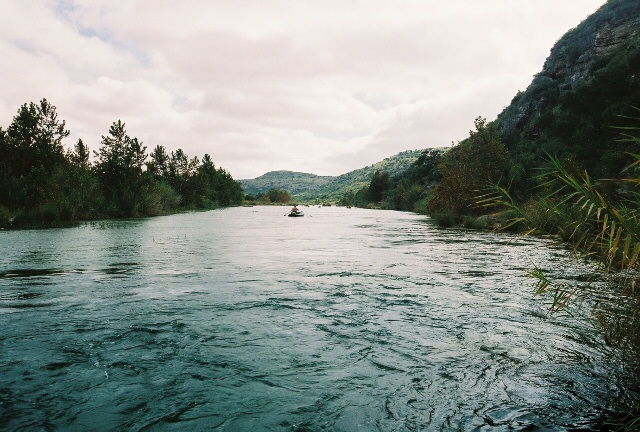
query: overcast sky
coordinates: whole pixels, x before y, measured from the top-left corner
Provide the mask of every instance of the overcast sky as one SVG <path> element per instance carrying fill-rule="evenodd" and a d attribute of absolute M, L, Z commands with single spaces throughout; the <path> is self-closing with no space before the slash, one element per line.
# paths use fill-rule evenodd
<path fill-rule="evenodd" d="M 334 176 L 369 165 L 404 150 L 446 146 L 465 138 L 478 115 L 491 120 L 538 74 L 555 41 L 603 5 L 606 0 L 532 0 L 310 1 L 110 0 L 3 0 L 0 26 L 0 126 L 7 128 L 21 104 L 48 98 L 72 133 L 65 143 L 71 147 L 80 137 L 94 151 L 114 120 L 125 121 L 129 135 L 141 139 L 149 152 L 159 144 L 171 151 L 181 148 L 191 157 L 209 153 L 216 164 L 229 170 L 235 179 L 254 178 L 269 171 L 282 169 Z"/>

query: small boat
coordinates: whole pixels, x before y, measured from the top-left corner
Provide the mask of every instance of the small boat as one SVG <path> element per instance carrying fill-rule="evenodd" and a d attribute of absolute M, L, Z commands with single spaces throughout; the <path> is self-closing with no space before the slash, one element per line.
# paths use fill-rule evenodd
<path fill-rule="evenodd" d="M 288 217 L 303 217 L 304 215 L 303 211 L 297 210 L 299 211 L 293 211 L 288 214 Z"/>

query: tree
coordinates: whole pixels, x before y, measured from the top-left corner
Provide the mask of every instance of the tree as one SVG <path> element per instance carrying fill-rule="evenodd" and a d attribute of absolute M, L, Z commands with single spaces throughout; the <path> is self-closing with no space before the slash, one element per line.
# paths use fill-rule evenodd
<path fill-rule="evenodd" d="M 9 147 L 13 156 L 10 160 L 10 168 L 13 176 L 19 176 L 27 174 L 35 167 L 41 167 L 50 172 L 58 165 L 64 163 L 64 148 L 61 140 L 68 136 L 70 132 L 64 128 L 66 124 L 64 120 L 60 121 L 57 116 L 56 107 L 50 104 L 46 99 L 42 99 L 38 104 L 32 102 L 21 106 L 6 133 Z"/>
<path fill-rule="evenodd" d="M 66 161 L 62 140 L 70 134 L 65 128 L 65 122 L 58 120 L 56 108 L 43 98 L 38 104 L 32 102 L 21 106 L 8 129 L 0 133 L 0 156 L 2 156 L 0 180 L 3 192 L 0 196 L 1 204 L 11 209 L 30 208 L 34 209 L 43 206 L 46 202 L 57 200 L 60 192 L 60 176 L 54 174 L 65 170 Z"/>
<path fill-rule="evenodd" d="M 11 149 L 6 131 L 0 127 L 0 207 L 11 207 L 13 202 L 13 192 L 15 189 L 15 181 L 11 173 L 13 153 Z"/>
<path fill-rule="evenodd" d="M 290 195 L 287 191 L 278 189 L 271 189 L 268 193 L 267 195 L 270 201 L 274 203 L 287 203 L 291 202 L 292 199 Z"/>
<path fill-rule="evenodd" d="M 391 187 L 391 182 L 389 174 L 386 170 L 381 173 L 379 170 L 376 170 L 372 179 L 369 186 L 369 197 L 371 202 L 376 203 L 381 201 L 385 192 Z"/>
<path fill-rule="evenodd" d="M 80 138 L 75 145 L 74 150 L 67 151 L 67 158 L 71 164 L 77 167 L 89 168 L 90 165 L 89 160 L 89 149 Z"/>
<path fill-rule="evenodd" d="M 495 125 L 486 123 L 485 118 L 479 117 L 475 121 L 476 131 L 470 131 L 470 136 L 445 154 L 439 168 L 442 175 L 442 180 L 434 189 L 428 205 L 429 212 L 433 214 L 442 213 L 451 213 L 455 215 L 460 215 L 477 213 L 480 209 L 475 204 L 475 199 L 483 188 L 492 183 L 496 183 L 506 173 L 509 163 L 509 156 L 505 146 L 497 137 Z"/>
<path fill-rule="evenodd" d="M 211 207 L 218 205 L 220 201 L 218 191 L 218 187 L 220 183 L 219 174 L 209 154 L 205 154 L 202 159 L 201 165 L 198 168 L 200 180 L 204 187 L 204 197 L 203 199 L 205 206 Z"/>
<path fill-rule="evenodd" d="M 201 164 L 197 157 L 190 158 L 180 149 L 168 155 L 164 146 L 156 146 L 147 164 L 146 149 L 139 140 L 128 135 L 123 122 L 119 120 L 111 125 L 108 134 L 102 137 L 100 150 L 94 152 L 97 159 L 96 164 L 91 164 L 89 149 L 80 138 L 73 148 L 65 151 L 62 140 L 70 134 L 63 121 L 59 120 L 54 106 L 44 99 L 38 103 L 23 104 L 8 129 L 0 128 L 0 226 L 5 227 L 46 226 L 50 224 L 106 216 L 125 217 L 162 214 L 180 207 L 193 206 L 203 208 L 240 204 L 243 198 L 242 187 L 224 169 L 215 167 L 209 155 L 205 155 Z"/>
<path fill-rule="evenodd" d="M 444 149 L 439 148 L 437 149 L 428 149 L 424 150 L 417 160 L 409 166 L 409 167 L 401 177 L 406 179 L 412 184 L 419 184 L 424 187 L 440 181 L 442 177 L 439 167 L 443 157 Z"/>
<path fill-rule="evenodd" d="M 149 183 L 143 174 L 143 166 L 147 157 L 145 152 L 146 148 L 136 138 L 132 138 L 126 133 L 125 124 L 119 120 L 111 125 L 108 136 L 102 136 L 101 147 L 98 152 L 94 152 L 98 159 L 96 163 L 96 170 L 102 191 L 105 198 L 108 212 L 115 216 L 136 216 L 144 213 L 144 200 L 145 188 Z"/>
<path fill-rule="evenodd" d="M 169 157 L 164 146 L 158 145 L 152 152 L 150 155 L 150 160 L 147 164 L 147 171 L 157 180 L 167 180 L 169 175 Z"/>
<path fill-rule="evenodd" d="M 219 200 L 219 204 L 223 206 L 238 205 L 242 203 L 244 197 L 243 190 L 239 182 L 234 180 L 229 172 L 222 168 L 218 168 L 218 172 L 219 184 L 217 188 Z"/>

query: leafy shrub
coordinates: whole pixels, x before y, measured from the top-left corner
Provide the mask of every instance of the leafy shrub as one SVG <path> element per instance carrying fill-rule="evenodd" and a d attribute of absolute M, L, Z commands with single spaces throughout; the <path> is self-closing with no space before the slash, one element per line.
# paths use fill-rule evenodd
<path fill-rule="evenodd" d="M 436 213 L 430 214 L 431 219 L 432 219 L 437 227 L 442 228 L 447 228 L 452 227 L 458 224 L 460 220 L 460 217 L 452 212 L 442 212 L 440 213 Z"/>

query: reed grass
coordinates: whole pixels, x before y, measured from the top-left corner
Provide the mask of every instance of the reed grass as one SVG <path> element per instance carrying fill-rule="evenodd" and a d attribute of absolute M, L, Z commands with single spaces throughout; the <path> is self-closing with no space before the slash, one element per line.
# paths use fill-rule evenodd
<path fill-rule="evenodd" d="M 605 342 L 634 374 L 636 378 L 640 377 L 640 192 L 640 154 L 629 152 L 633 161 L 622 173 L 622 178 L 594 181 L 586 171 L 580 172 L 560 159 L 550 156 L 551 170 L 540 177 L 540 191 L 536 198 L 521 205 L 510 195 L 508 187 L 493 185 L 488 193 L 479 198 L 477 205 L 496 208 L 511 216 L 501 229 L 519 226 L 526 235 L 538 233 L 554 235 L 559 241 L 569 246 L 577 257 L 590 265 L 591 273 L 583 280 L 571 282 L 553 280 L 538 267 L 529 272 L 537 280 L 535 294 L 549 299 L 549 312 L 569 311 L 573 308 L 590 305 L 594 323 L 603 331 Z M 640 127 L 624 128 L 622 140 L 640 149 Z M 620 430 L 638 430 L 640 426 L 640 406 L 620 425 Z"/>

